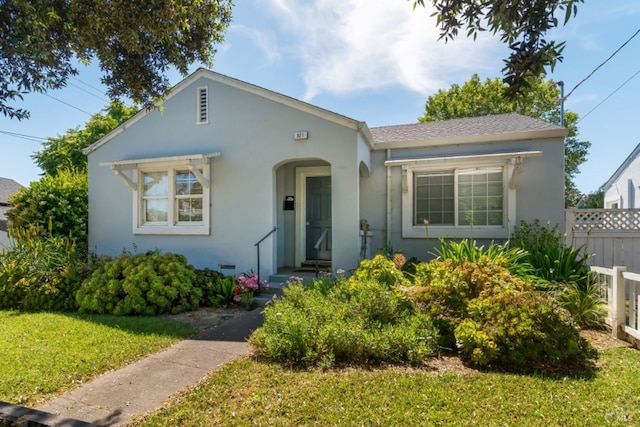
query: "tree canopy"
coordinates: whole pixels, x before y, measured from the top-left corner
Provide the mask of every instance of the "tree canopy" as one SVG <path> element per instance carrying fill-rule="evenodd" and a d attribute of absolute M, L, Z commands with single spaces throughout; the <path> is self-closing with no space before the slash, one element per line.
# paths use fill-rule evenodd
<path fill-rule="evenodd" d="M 43 149 L 35 153 L 31 156 L 46 175 L 56 176 L 60 170 L 72 170 L 84 173 L 87 168 L 87 158 L 81 151 L 92 144 L 135 114 L 139 109 L 135 106 L 126 106 L 118 102 L 113 102 L 101 112 L 93 115 L 83 128 L 69 129 L 63 136 L 51 137 L 43 144 Z"/>
<path fill-rule="evenodd" d="M 32 92 L 43 92 L 64 87 L 69 77 L 77 73 L 76 64 L 97 60 L 103 73 L 102 81 L 108 88 L 109 98 L 116 99 L 126 96 L 143 105 L 162 96 L 170 86 L 165 74 L 172 66 L 184 75 L 191 63 L 198 62 L 210 65 L 215 52 L 213 45 L 221 42 L 231 19 L 232 0 L 161 0 L 152 2 L 123 0 L 105 1 L 79 0 L 0 0 L 0 112 L 6 116 L 19 119 L 29 118 L 29 111 L 9 104 L 22 99 L 23 95 Z"/>
<path fill-rule="evenodd" d="M 469 81 L 465 82 L 462 86 L 454 84 L 447 90 L 440 90 L 428 98 L 425 105 L 425 114 L 417 119 L 422 122 L 508 113 L 516 113 L 558 124 L 560 123 L 560 90 L 555 82 L 551 80 L 544 80 L 543 76 L 531 81 L 529 86 L 517 100 L 511 100 L 504 97 L 503 92 L 507 84 L 498 78 L 481 80 L 478 75 L 474 74 Z M 565 111 L 565 126 L 569 129 L 569 133 L 565 140 L 565 198 L 568 204 L 573 206 L 582 196 L 575 186 L 573 180 L 579 171 L 579 166 L 586 161 L 591 142 L 579 140 L 577 124 L 579 117 L 577 113 L 570 111 Z"/>
<path fill-rule="evenodd" d="M 532 81 L 544 75 L 548 66 L 552 71 L 558 60 L 562 61 L 562 52 L 566 43 L 545 39 L 547 32 L 559 26 L 559 14 L 564 26 L 577 12 L 577 5 L 585 0 L 529 0 L 525 1 L 511 0 L 426 0 L 434 6 L 441 39 L 452 40 L 458 36 L 460 30 L 466 30 L 467 36 L 477 37 L 478 32 L 487 30 L 499 35 L 502 42 L 508 44 L 511 51 L 503 69 L 504 82 L 508 84 L 504 93 L 512 100 L 522 96 Z M 414 10 L 417 5 L 425 6 L 425 0 L 413 0 Z"/>

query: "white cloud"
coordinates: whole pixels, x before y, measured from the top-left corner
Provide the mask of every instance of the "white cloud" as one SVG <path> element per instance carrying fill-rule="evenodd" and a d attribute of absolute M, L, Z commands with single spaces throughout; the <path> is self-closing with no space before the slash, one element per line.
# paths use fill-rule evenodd
<path fill-rule="evenodd" d="M 254 45 L 263 53 L 268 63 L 273 63 L 278 61 L 281 57 L 276 41 L 275 34 L 272 32 L 263 31 L 243 25 L 234 24 L 230 27 L 230 31 L 241 34 L 251 40 Z"/>
<path fill-rule="evenodd" d="M 396 86 L 424 94 L 446 87 L 454 81 L 465 81 L 474 72 L 490 71 L 496 76 L 502 66 L 498 49 L 504 49 L 497 40 L 482 33 L 475 42 L 462 36 L 453 42 L 438 41 L 439 33 L 429 11 L 419 7 L 414 11 L 411 2 L 404 0 L 259 0 L 262 10 L 269 11 L 279 32 L 282 48 L 296 56 L 301 63 L 303 79 L 306 85 L 305 99 L 309 100 L 321 93 L 346 94 L 367 90 L 383 89 Z"/>

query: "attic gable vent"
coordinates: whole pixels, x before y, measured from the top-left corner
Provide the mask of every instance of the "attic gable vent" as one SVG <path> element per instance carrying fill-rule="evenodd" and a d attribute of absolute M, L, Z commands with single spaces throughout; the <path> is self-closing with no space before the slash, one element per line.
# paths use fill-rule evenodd
<path fill-rule="evenodd" d="M 208 86 L 198 88 L 197 107 L 198 105 L 197 112 L 197 124 L 208 124 Z"/>

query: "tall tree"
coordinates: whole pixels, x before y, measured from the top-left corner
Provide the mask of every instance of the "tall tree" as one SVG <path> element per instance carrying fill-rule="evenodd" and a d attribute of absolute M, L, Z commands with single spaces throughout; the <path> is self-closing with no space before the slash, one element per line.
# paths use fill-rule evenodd
<path fill-rule="evenodd" d="M 487 30 L 499 35 L 501 41 L 507 44 L 511 50 L 511 54 L 505 61 L 503 70 L 504 80 L 508 85 L 505 89 L 505 93 L 511 100 L 523 96 L 532 81 L 544 75 L 546 67 L 553 69 L 557 61 L 562 61 L 562 52 L 566 43 L 545 39 L 546 33 L 559 26 L 558 14 L 565 25 L 577 12 L 577 5 L 585 0 L 426 0 L 413 0 L 414 10 L 417 5 L 424 6 L 426 1 L 434 6 L 441 39 L 452 40 L 456 38 L 460 30 L 465 30 L 467 36 L 477 37 L 478 32 Z"/>
<path fill-rule="evenodd" d="M 544 76 L 531 81 L 528 89 L 517 100 L 509 100 L 502 95 L 507 85 L 498 78 L 481 81 L 478 75 L 474 74 L 469 81 L 465 82 L 462 86 L 455 84 L 446 90 L 441 90 L 427 99 L 425 106 L 425 113 L 418 120 L 423 122 L 456 118 L 471 117 L 515 112 L 520 114 L 559 124 L 561 111 L 559 103 L 560 89 L 552 80 L 544 80 Z M 580 141 L 578 137 L 579 133 L 577 128 L 578 114 L 570 111 L 565 111 L 565 126 L 569 129 L 569 133 L 565 140 L 565 197 L 567 204 L 574 206 L 582 196 L 576 187 L 573 181 L 579 170 L 579 166 L 586 161 L 588 151 L 591 145 L 589 141 Z"/>
<path fill-rule="evenodd" d="M 119 102 L 113 102 L 101 112 L 93 115 L 83 128 L 69 129 L 63 136 L 51 137 L 43 144 L 43 149 L 35 153 L 31 156 L 46 175 L 56 176 L 60 170 L 73 170 L 79 172 L 86 172 L 87 166 L 87 158 L 81 151 L 92 144 L 135 114 L 138 110 L 136 106 L 128 107 Z"/>
<path fill-rule="evenodd" d="M 102 82 L 107 86 L 111 100 L 126 96 L 143 105 L 163 95 L 170 85 L 164 73 L 173 66 L 183 74 L 187 74 L 190 63 L 199 62 L 211 65 L 215 51 L 213 45 L 221 42 L 231 19 L 232 0 L 170 0 L 146 1 L 115 0 L 109 1 L 79 0 L 0 0 L 0 112 L 6 116 L 19 119 L 29 118 L 29 111 L 9 105 L 30 92 L 43 92 L 64 87 L 69 77 L 78 73 L 74 62 L 87 63 L 97 59 L 103 72 Z"/>

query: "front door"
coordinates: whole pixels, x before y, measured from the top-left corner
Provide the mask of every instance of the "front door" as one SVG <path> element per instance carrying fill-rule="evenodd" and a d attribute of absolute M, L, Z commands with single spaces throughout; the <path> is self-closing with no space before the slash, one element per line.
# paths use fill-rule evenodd
<path fill-rule="evenodd" d="M 331 176 L 306 176 L 306 260 L 316 260 L 316 255 L 319 260 L 331 261 Z M 327 230 L 317 252 L 315 246 L 325 230 Z"/>

